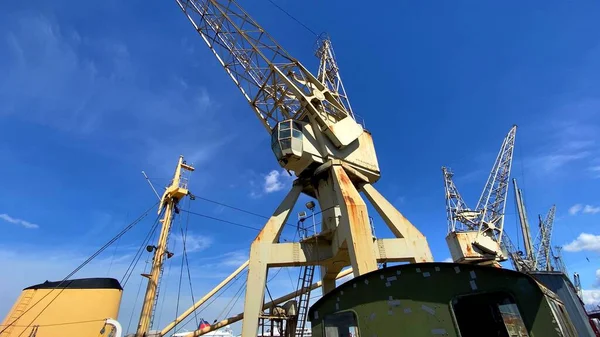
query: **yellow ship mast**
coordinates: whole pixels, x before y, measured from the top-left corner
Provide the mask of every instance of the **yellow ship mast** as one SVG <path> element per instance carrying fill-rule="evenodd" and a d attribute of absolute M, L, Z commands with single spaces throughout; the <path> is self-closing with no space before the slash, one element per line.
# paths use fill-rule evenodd
<path fill-rule="evenodd" d="M 182 178 L 182 170 L 194 171 L 193 167 L 186 164 L 182 156 L 180 156 L 171 185 L 167 187 L 161 199 L 158 211 L 159 215 L 164 209 L 164 215 L 161 220 L 162 226 L 160 235 L 157 246 L 148 246 L 146 250 L 150 251 L 154 250 L 154 255 L 150 274 L 142 274 L 149 279 L 135 337 L 144 337 L 150 328 L 153 311 L 155 303 L 159 280 L 165 255 L 166 253 L 169 257 L 173 254 L 167 251 L 167 244 L 173 217 L 173 213 L 176 209 L 178 202 L 185 196 L 189 194 L 187 187 L 187 180 Z"/>

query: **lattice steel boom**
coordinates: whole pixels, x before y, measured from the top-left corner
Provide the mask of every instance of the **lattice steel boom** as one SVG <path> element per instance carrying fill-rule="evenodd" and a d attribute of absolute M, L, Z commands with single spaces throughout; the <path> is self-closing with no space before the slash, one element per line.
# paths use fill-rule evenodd
<path fill-rule="evenodd" d="M 477 219 L 479 212 L 470 210 L 463 199 L 452 179 L 454 175 L 450 169 L 442 166 L 442 170 L 444 179 L 446 200 L 446 204 L 448 227 L 448 232 L 471 230 L 476 229 L 478 224 L 475 220 Z"/>
<path fill-rule="evenodd" d="M 353 112 L 347 95 L 342 81 L 330 38 L 324 34 L 319 37 L 316 55 L 320 60 L 317 78 L 330 90 L 336 99 L 344 106 L 351 117 L 355 117 Z"/>
<path fill-rule="evenodd" d="M 539 217 L 539 231 L 536 240 L 535 250 L 536 270 L 545 271 L 549 271 L 553 270 L 551 258 L 552 258 L 551 245 L 551 238 L 556 207 L 553 204 L 544 220 L 540 214 Z"/>
<path fill-rule="evenodd" d="M 512 163 L 513 154 L 516 131 L 517 126 L 513 126 L 504 140 L 494 165 L 478 203 L 476 209 L 483 211 L 480 221 L 486 226 L 480 226 L 480 231 L 490 230 L 498 243 L 502 243 L 502 239 L 504 220 L 504 213 L 508 189 L 508 184 Z"/>
<path fill-rule="evenodd" d="M 194 0 L 176 0 L 185 14 L 250 104 L 265 127 L 270 132 L 278 122 L 288 119 L 302 120 L 307 113 L 322 114 L 334 120 L 339 120 L 351 115 L 337 93 L 327 88 L 318 80 L 298 61 L 289 54 L 255 21 L 234 1 Z"/>

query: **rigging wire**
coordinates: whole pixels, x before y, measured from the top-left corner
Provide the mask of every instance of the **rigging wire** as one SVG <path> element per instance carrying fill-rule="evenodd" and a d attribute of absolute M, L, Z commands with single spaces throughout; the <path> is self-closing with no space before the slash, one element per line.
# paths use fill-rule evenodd
<path fill-rule="evenodd" d="M 176 319 L 179 315 L 178 311 L 180 299 L 181 286 L 183 270 L 183 265 L 185 261 L 187 271 L 188 281 L 190 289 L 191 297 L 192 301 L 192 305 L 196 303 L 193 291 L 193 287 L 191 279 L 191 274 L 190 270 L 186 244 L 188 228 L 189 228 L 189 213 L 187 213 L 187 216 L 185 228 L 185 233 L 181 227 L 180 229 L 182 237 L 183 247 L 183 252 L 181 264 L 181 270 L 179 284 L 177 303 L 176 314 Z M 194 310 L 194 317 L 197 328 L 199 325 L 198 318 L 198 314 L 197 310 Z M 190 202 L 188 198 L 187 208 L 190 209 Z M 174 327 L 175 330 L 177 328 L 177 324 Z"/>
<path fill-rule="evenodd" d="M 148 215 L 148 213 L 159 203 L 157 202 L 149 208 L 136 219 L 128 225 L 119 233 L 100 248 L 86 260 L 82 263 L 64 278 L 62 279 L 56 287 L 51 289 L 48 293 L 43 296 L 36 302 L 31 305 L 28 309 L 24 311 L 14 320 L 3 329 L 0 332 L 0 334 L 10 327 L 13 323 L 17 321 L 38 304 L 48 296 L 55 290 L 62 285 L 71 277 L 84 267 L 96 257 L 102 253 L 105 250 L 112 244 L 126 233 Z M 49 302 L 27 326 L 27 328 L 30 326 L 58 296 L 58 295 Z M 59 293 L 59 295 L 65 290 L 72 281 L 68 281 L 69 282 Z M 26 329 L 22 330 L 25 331 Z"/>
<path fill-rule="evenodd" d="M 258 231 L 263 230 L 260 228 L 258 228 L 251 226 L 238 223 L 227 220 L 222 219 L 207 215 L 191 211 L 181 210 L 184 212 L 186 212 L 190 214 L 195 215 L 213 220 L 217 221 L 244 228 L 252 229 Z"/>
<path fill-rule="evenodd" d="M 168 259 L 170 260 L 168 262 L 169 266 L 166 275 L 166 282 L 164 286 L 164 291 L 168 291 L 168 287 L 170 278 L 169 279 L 171 269 L 172 269 L 173 264 L 173 260 Z M 158 318 L 157 320 L 159 323 L 162 316 L 162 312 L 164 307 L 166 296 L 162 296 L 159 313 L 158 314 Z M 158 282 L 159 286 L 160 285 L 164 275 L 161 270 L 160 278 Z M 175 251 L 177 244 L 177 240 L 173 240 L 173 251 Z M 181 217 L 178 217 L 178 223 L 180 229 L 181 227 Z M 167 248 L 171 238 L 170 234 L 167 239 Z M 164 267 L 164 263 L 161 267 L 162 270 Z M 157 290 L 157 297 L 159 295 Z M 159 290 L 159 287 L 156 289 Z M 154 323 L 154 319 L 153 317 L 153 321 Z"/>
<path fill-rule="evenodd" d="M 263 229 L 252 226 L 230 221 L 212 216 L 200 213 L 187 210 L 181 210 L 181 212 L 185 212 L 194 215 L 217 221 L 244 228 L 251 229 L 259 231 Z M 248 211 L 233 206 L 227 205 L 222 203 L 197 196 L 194 196 L 198 199 L 202 199 L 226 207 L 257 216 L 267 219 L 271 218 L 261 215 Z M 314 213 L 317 215 L 322 213 L 335 207 L 335 205 Z M 300 227 L 291 223 L 285 223 L 284 225 L 292 227 L 297 229 Z"/>
<path fill-rule="evenodd" d="M 287 11 L 278 5 L 272 0 L 268 0 L 269 2 L 285 14 L 289 17 L 295 21 L 315 36 L 319 36 L 315 32 L 306 25 L 292 15 Z"/>
<path fill-rule="evenodd" d="M 142 242 L 138 250 L 134 256 L 134 258 L 131 262 L 124 274 L 121 280 L 122 287 L 125 287 L 134 270 L 142 256 L 143 250 L 150 240 L 158 227 L 159 222 L 158 221 L 162 213 L 162 209 L 161 212 L 154 221 L 153 225 L 147 235 Z"/>
<path fill-rule="evenodd" d="M 148 233 L 142 242 L 129 266 L 124 275 L 121 282 L 125 288 L 125 286 L 140 260 L 142 256 L 143 249 L 149 242 L 158 227 L 158 220 L 161 214 L 159 214 L 156 219 Z M 140 281 L 138 286 L 138 290 L 136 295 L 136 299 L 132 308 L 130 319 L 128 324 L 127 331 L 129 331 L 136 310 L 139 297 L 144 279 L 140 277 Z M 143 271 L 144 275 L 147 272 L 149 264 L 149 260 L 146 259 L 145 264 Z M 125 278 L 125 284 L 122 283 Z"/>
<path fill-rule="evenodd" d="M 244 289 L 247 282 L 247 278 L 241 285 L 234 295 L 230 300 L 224 307 L 220 314 L 216 317 L 218 318 L 222 317 L 223 314 L 227 308 L 231 303 L 234 299 L 240 295 L 242 290 Z M 231 307 L 226 315 L 230 312 L 232 308 Z M 224 319 L 228 316 L 223 316 L 223 320 Z"/>
<path fill-rule="evenodd" d="M 196 310 L 197 314 L 201 313 L 208 307 L 213 303 L 228 289 L 235 283 L 235 281 L 239 280 L 241 275 L 243 274 L 239 274 L 231 281 L 220 291 L 218 295 L 213 296 L 210 301 L 201 308 L 198 310 Z M 190 323 L 193 318 L 194 317 L 189 317 L 186 322 L 180 325 L 180 329 L 184 327 L 188 324 Z M 245 276 L 247 273 L 247 269 L 244 273 Z M 174 332 L 176 333 L 179 331 L 177 330 Z"/>
<path fill-rule="evenodd" d="M 266 219 L 269 219 L 270 217 L 249 211 L 233 206 L 225 204 L 221 202 L 216 201 L 206 198 L 198 196 L 195 196 L 196 199 L 200 199 L 209 202 L 225 207 L 239 211 L 245 213 L 259 217 Z"/>
<path fill-rule="evenodd" d="M 231 306 L 227 313 L 226 312 L 225 318 L 229 316 L 234 307 L 237 302 L 241 297 L 241 291 L 240 293 L 236 298 L 236 299 L 232 305 Z M 243 286 L 242 284 L 242 289 L 246 288 L 245 287 L 245 283 L 247 282 L 244 282 Z"/>
<path fill-rule="evenodd" d="M 180 226 L 181 235 L 182 239 L 183 251 L 181 261 L 178 290 L 175 314 L 176 319 L 179 315 L 180 293 L 181 295 L 181 286 L 183 275 L 184 262 L 185 258 L 186 248 L 186 236 L 183 230 Z"/>
<path fill-rule="evenodd" d="M 116 254 L 117 250 L 119 246 L 120 241 L 120 237 L 116 242 L 111 259 L 107 272 L 107 277 L 110 273 L 110 271 L 112 267 Z"/>
<path fill-rule="evenodd" d="M 136 310 L 137 305 L 142 286 L 143 280 L 143 278 L 140 278 L 140 280 L 137 293 L 136 295 L 136 299 L 132 308 L 132 309 L 129 322 L 126 331 L 130 331 L 130 327 L 132 322 L 133 322 L 133 317 Z M 149 262 L 150 261 L 146 261 L 146 263 L 144 267 L 143 273 L 146 273 Z"/>
<path fill-rule="evenodd" d="M 184 258 L 186 263 L 186 267 L 188 276 L 188 281 L 189 283 L 192 302 L 192 305 L 196 303 L 194 295 L 191 277 L 191 273 L 189 265 L 189 260 L 188 255 L 186 250 L 184 250 Z M 187 213 L 186 227 L 185 234 L 187 238 L 187 234 L 189 225 L 189 213 Z M 196 324 L 196 326 L 199 326 L 198 317 L 198 313 L 194 311 L 194 316 Z M 189 204 L 190 204 L 188 201 L 188 208 L 190 207 Z M 185 249 L 185 244 L 184 247 Z"/>

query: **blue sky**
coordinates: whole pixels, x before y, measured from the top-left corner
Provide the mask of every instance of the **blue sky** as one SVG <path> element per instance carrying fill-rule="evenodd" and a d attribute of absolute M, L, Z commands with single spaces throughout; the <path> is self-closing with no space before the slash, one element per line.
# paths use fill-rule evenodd
<path fill-rule="evenodd" d="M 36 1 L 5 3 L 0 13 L 0 224 L 0 268 L 14 270 L 11 280 L 0 279 L 0 317 L 5 315 L 21 288 L 49 279 L 60 279 L 156 200 L 139 171 L 145 170 L 158 187 L 167 183 L 180 153 L 196 165 L 190 188 L 197 195 L 269 216 L 284 195 L 292 179 L 283 175 L 269 148 L 269 137 L 222 68 L 173 1 L 153 2 L 107 0 L 82 4 L 61 0 L 49 2 Z M 446 226 L 441 165 L 451 166 L 463 197 L 474 207 L 502 140 L 512 124 L 518 124 L 513 172 L 525 194 L 530 220 L 557 204 L 554 245 L 565 245 L 564 258 L 570 272 L 579 271 L 589 304 L 599 301 L 600 199 L 597 192 L 600 187 L 600 41 L 597 25 L 600 3 L 555 1 L 508 5 L 468 2 L 401 1 L 386 5 L 386 11 L 357 1 L 318 3 L 275 0 L 316 32 L 329 32 L 354 111 L 364 119 L 376 143 L 383 178 L 375 186 L 427 236 L 436 261 L 450 257 L 444 240 Z M 190 216 L 190 261 L 195 272 L 194 291 L 196 298 L 242 262 L 256 232 L 196 216 Z M 315 71 L 317 60 L 313 55 L 315 37 L 266 1 L 240 2 L 293 56 Z M 155 216 L 151 216 L 79 276 L 120 276 Z M 265 220 L 196 199 L 191 206 L 192 211 L 259 228 Z M 139 281 L 136 273 L 125 292 L 120 320 L 128 323 Z M 507 208 L 506 229 L 514 237 L 517 222 L 511 189 Z M 166 301 L 162 323 L 172 319 L 176 300 Z M 294 275 L 280 273 L 280 293 L 289 288 Z M 204 317 L 211 322 L 222 311 L 217 302 Z M 383 237 L 388 231 L 377 221 L 376 232 Z M 176 298 L 175 280 L 166 293 Z M 220 299 L 225 305 L 237 289 Z"/>

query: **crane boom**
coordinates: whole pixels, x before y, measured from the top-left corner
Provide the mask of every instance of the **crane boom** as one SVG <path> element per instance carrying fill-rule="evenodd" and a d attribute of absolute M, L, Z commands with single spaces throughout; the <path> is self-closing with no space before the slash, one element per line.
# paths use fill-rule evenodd
<path fill-rule="evenodd" d="M 513 179 L 513 183 L 515 196 L 519 218 L 523 235 L 523 239 L 525 251 L 525 255 L 527 259 L 531 258 L 533 254 L 532 239 L 531 240 L 530 228 L 527 216 L 525 204 L 523 198 L 522 190 L 518 187 L 516 179 Z"/>
<path fill-rule="evenodd" d="M 537 244 L 535 257 L 537 270 L 544 271 L 552 271 L 551 259 L 553 255 L 551 251 L 551 237 L 556 207 L 553 205 L 550 209 L 544 220 L 540 214 L 539 217 L 539 228 Z"/>
<path fill-rule="evenodd" d="M 317 117 L 320 126 L 324 129 L 351 115 L 337 92 L 328 88 L 313 75 L 298 61 L 286 52 L 276 41 L 233 0 L 216 1 L 212 0 L 176 0 L 181 9 L 222 65 L 253 109 L 265 128 L 270 133 L 279 122 L 290 119 L 303 120 L 310 114 Z M 361 131 L 355 130 L 356 136 L 349 141 L 340 140 L 334 135 L 328 135 L 337 146 L 344 146 L 358 137 Z"/>
<path fill-rule="evenodd" d="M 505 205 L 508 191 L 508 182 L 510 174 L 512 162 L 515 138 L 517 128 L 515 124 L 510 130 L 504 140 L 494 165 L 481 196 L 477 204 L 476 210 L 482 210 L 481 222 L 489 229 L 493 232 L 494 237 L 498 243 L 501 243 L 503 231 Z"/>
<path fill-rule="evenodd" d="M 448 233 L 446 240 L 451 252 L 452 257 L 455 262 L 461 262 L 498 265 L 498 262 L 506 260 L 509 253 L 513 256 L 517 256 L 511 241 L 503 242 L 503 234 L 504 214 L 508 189 L 508 182 L 511 169 L 516 130 L 517 126 L 513 125 L 503 142 L 483 191 L 479 199 L 477 206 L 474 210 L 467 207 L 452 180 L 453 175 L 449 169 L 442 167 L 445 186 L 445 193 L 448 227 Z"/>
<path fill-rule="evenodd" d="M 327 86 L 334 95 L 337 95 L 337 100 L 344 105 L 346 109 L 352 118 L 355 118 L 339 72 L 339 68 L 336 60 L 331 41 L 328 36 L 322 35 L 317 42 L 318 44 L 316 55 L 320 59 L 318 75 L 317 76 L 320 82 Z"/>
<path fill-rule="evenodd" d="M 470 210 L 463 199 L 453 181 L 453 177 L 454 175 L 450 169 L 442 166 L 445 187 L 448 228 L 448 232 L 454 232 L 458 230 L 471 230 L 476 229 L 477 223 L 474 222 L 478 214 L 478 212 Z"/>

